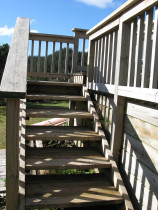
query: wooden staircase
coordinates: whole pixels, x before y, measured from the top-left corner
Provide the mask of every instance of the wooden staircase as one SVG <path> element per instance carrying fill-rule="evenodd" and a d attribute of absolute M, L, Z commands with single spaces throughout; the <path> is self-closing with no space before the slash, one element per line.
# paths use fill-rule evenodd
<path fill-rule="evenodd" d="M 46 107 L 48 108 L 36 109 L 27 109 L 26 114 L 27 118 L 31 117 L 68 118 L 79 118 L 83 120 L 82 126 L 62 126 L 57 127 L 51 126 L 36 126 L 32 125 L 26 126 L 26 136 L 25 136 L 27 144 L 26 149 L 26 159 L 25 163 L 26 175 L 26 186 L 25 190 L 26 196 L 26 200 L 25 205 L 26 209 L 34 209 L 80 207 L 96 206 L 105 205 L 107 209 L 111 209 L 111 207 L 116 207 L 113 209 L 118 209 L 124 203 L 124 199 L 112 184 L 110 180 L 110 175 L 109 171 L 113 168 L 111 162 L 105 158 L 101 152 L 97 148 L 102 139 L 100 135 L 93 130 L 92 126 L 83 126 L 86 125 L 85 120 L 90 119 L 93 123 L 93 115 L 86 110 L 70 109 L 54 109 Z M 27 92 L 27 99 L 33 103 L 36 100 L 58 100 L 78 102 L 85 105 L 80 107 L 87 107 L 87 98 L 82 95 L 82 85 L 71 83 L 64 83 L 36 81 L 28 81 Z M 40 139 L 42 142 L 51 141 L 69 141 L 82 142 L 83 147 L 60 147 L 56 148 L 50 147 L 37 148 L 28 146 L 30 141 L 35 141 Z M 49 175 L 31 175 L 27 172 L 31 170 L 49 170 Z M 68 169 L 75 169 L 73 174 L 64 174 L 64 170 Z M 89 169 L 93 169 L 93 174 L 89 173 Z M 99 173 L 100 169 L 106 173 Z M 83 173 L 76 174 L 79 170 Z M 55 175 L 51 173 L 54 170 Z"/>

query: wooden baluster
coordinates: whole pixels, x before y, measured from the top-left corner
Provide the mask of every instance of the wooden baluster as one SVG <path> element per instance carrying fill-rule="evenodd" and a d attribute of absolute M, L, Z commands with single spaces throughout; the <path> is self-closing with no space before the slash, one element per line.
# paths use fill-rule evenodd
<path fill-rule="evenodd" d="M 113 84 L 114 82 L 114 77 L 115 71 L 114 73 L 115 68 L 116 54 L 116 48 L 117 36 L 117 32 L 114 31 L 113 34 L 112 49 L 111 61 L 111 65 L 110 80 L 110 84 Z"/>
<path fill-rule="evenodd" d="M 85 48 L 85 39 L 83 39 L 83 45 L 82 50 L 81 61 L 81 65 L 83 68 L 84 64 L 84 60 Z"/>
<path fill-rule="evenodd" d="M 54 73 L 55 71 L 54 67 L 54 63 L 55 49 L 55 42 L 53 42 L 52 56 L 51 67 L 51 73 Z"/>
<path fill-rule="evenodd" d="M 109 84 L 110 80 L 110 74 L 111 60 L 111 56 L 112 42 L 112 36 L 113 35 L 109 34 L 108 41 L 108 49 L 107 60 L 107 64 L 106 79 L 106 84 Z"/>
<path fill-rule="evenodd" d="M 68 65 L 69 51 L 69 43 L 67 43 L 66 51 L 65 64 L 65 74 L 68 74 Z"/>
<path fill-rule="evenodd" d="M 131 24 L 130 39 L 129 55 L 128 67 L 128 71 L 127 86 L 133 86 L 134 80 L 134 65 L 135 67 L 134 61 L 134 57 L 136 45 L 136 35 L 137 25 L 137 21 L 135 20 L 136 21 L 132 21 Z"/>
<path fill-rule="evenodd" d="M 144 15 L 143 15 L 139 17 L 137 24 L 137 33 L 136 44 L 135 61 L 134 78 L 134 87 L 140 87 L 141 85 L 141 73 L 142 57 L 143 42 L 144 32 Z"/>
<path fill-rule="evenodd" d="M 47 63 L 48 49 L 48 41 L 46 41 L 46 47 L 45 56 L 44 69 L 44 73 L 47 73 Z"/>
<path fill-rule="evenodd" d="M 97 66 L 97 43 L 99 42 L 95 41 L 95 47 L 94 60 L 94 69 L 93 80 L 94 84 L 96 82 L 96 78 Z"/>
<path fill-rule="evenodd" d="M 99 81 L 97 82 L 102 83 L 102 77 L 103 67 L 103 63 L 104 49 L 104 39 L 102 36 L 101 40 L 101 44 L 100 55 L 100 62 L 99 75 Z"/>
<path fill-rule="evenodd" d="M 34 49 L 34 40 L 32 40 L 32 44 L 31 53 L 31 61 L 30 68 L 30 72 L 33 72 L 33 63 Z"/>
<path fill-rule="evenodd" d="M 102 40 L 98 39 L 97 46 L 97 57 L 96 70 L 96 83 L 98 83 L 99 79 L 99 69 L 100 65 L 99 67 L 100 63 L 100 51 L 101 45 L 101 41 Z"/>
<path fill-rule="evenodd" d="M 156 56 L 158 55 L 158 5 L 155 10 L 154 28 L 153 35 L 152 53 L 151 60 L 151 64 L 150 81 L 149 88 L 158 88 L 158 73 L 157 69 L 158 65 L 158 60 Z"/>
<path fill-rule="evenodd" d="M 37 68 L 37 72 L 40 72 L 40 64 L 41 50 L 41 41 L 39 41 L 39 46 L 38 55 Z"/>
<path fill-rule="evenodd" d="M 149 74 L 150 66 L 151 50 L 151 41 L 152 31 L 153 15 L 153 9 L 152 9 L 146 13 L 145 30 L 144 42 L 143 53 L 143 62 L 142 71 L 141 86 L 142 88 L 146 88 L 149 87 Z"/>
<path fill-rule="evenodd" d="M 61 66 L 62 52 L 62 42 L 60 42 L 60 46 L 59 55 L 58 68 L 58 73 L 61 73 Z"/>
<path fill-rule="evenodd" d="M 106 79 L 107 65 L 107 56 L 108 52 L 107 54 L 108 50 L 108 42 L 107 44 L 108 40 L 108 38 L 109 37 L 105 36 L 104 47 L 104 52 L 103 65 L 103 83 L 106 83 Z"/>

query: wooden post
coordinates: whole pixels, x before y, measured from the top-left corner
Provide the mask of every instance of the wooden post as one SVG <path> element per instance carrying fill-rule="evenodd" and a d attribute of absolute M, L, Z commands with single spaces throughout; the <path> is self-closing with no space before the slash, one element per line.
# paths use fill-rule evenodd
<path fill-rule="evenodd" d="M 6 197 L 7 195 L 6 206 L 7 210 L 16 210 L 18 209 L 18 205 L 19 193 L 18 195 L 19 187 L 19 108 L 20 100 L 11 98 L 7 100 L 7 109 L 6 128 Z"/>
<path fill-rule="evenodd" d="M 111 146 L 111 151 L 116 162 L 118 162 L 119 158 L 120 151 L 123 138 L 123 128 L 125 109 L 125 98 L 123 97 L 119 97 L 118 94 L 118 88 L 119 84 L 123 85 L 127 83 L 127 73 L 124 72 L 128 69 L 128 55 L 127 57 L 128 51 L 129 42 L 128 40 L 129 34 L 127 33 L 130 33 L 128 25 L 127 25 L 122 22 L 122 18 L 120 18 L 119 28 L 117 44 L 117 55 L 116 66 L 115 83 L 114 102 L 113 116 L 112 121 L 112 132 L 111 141 L 110 148 Z"/>
<path fill-rule="evenodd" d="M 95 42 L 91 40 L 89 41 L 89 45 L 88 60 L 88 78 L 87 76 L 88 82 L 93 82 L 94 67 L 94 56 Z"/>
<path fill-rule="evenodd" d="M 74 30 L 75 34 L 74 39 L 74 46 L 73 50 L 72 63 L 72 68 L 71 73 L 73 73 L 77 72 L 77 68 L 78 54 L 78 50 L 79 40 L 79 36 L 78 32 Z"/>

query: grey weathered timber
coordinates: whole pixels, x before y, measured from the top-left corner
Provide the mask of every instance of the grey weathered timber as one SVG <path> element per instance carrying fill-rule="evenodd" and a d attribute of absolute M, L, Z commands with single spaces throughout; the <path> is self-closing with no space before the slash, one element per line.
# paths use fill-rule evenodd
<path fill-rule="evenodd" d="M 25 98 L 26 92 L 27 69 L 28 51 L 29 30 L 29 19 L 27 18 L 17 18 L 16 27 L 15 25 L 15 30 L 11 44 L 11 45 L 6 63 L 0 87 L 0 95 L 1 97 L 12 98 Z"/>
<path fill-rule="evenodd" d="M 87 78 L 88 82 L 92 82 L 93 81 L 94 69 L 94 61 L 93 63 L 94 59 L 94 54 L 95 42 L 94 41 L 90 41 L 89 44 L 88 60 L 88 77 Z"/>
<path fill-rule="evenodd" d="M 123 198 L 115 189 L 107 179 L 105 179 L 105 175 L 98 174 L 94 174 L 88 175 L 80 174 L 82 175 L 52 176 L 54 177 L 48 176 L 27 176 L 27 185 L 26 192 L 27 190 L 26 205 L 26 209 L 43 207 L 44 208 L 56 208 L 88 206 L 94 206 L 104 204 L 102 205 L 114 204 L 118 204 L 123 202 Z"/>
<path fill-rule="evenodd" d="M 70 36 L 57 35 L 47 34 L 34 33 L 30 33 L 29 35 L 29 39 L 32 40 L 46 41 L 53 42 L 59 42 L 68 43 L 72 43 L 73 45 L 74 41 L 74 37 Z"/>
<path fill-rule="evenodd" d="M 90 118 L 94 117 L 88 112 L 83 110 L 76 110 L 68 109 L 70 110 L 64 109 L 27 109 L 27 117 L 42 117 L 59 118 Z"/>
<path fill-rule="evenodd" d="M 101 137 L 94 131 L 90 129 L 83 127 L 76 127 L 78 126 L 71 127 L 63 127 L 65 126 L 60 127 L 46 126 L 27 126 L 26 129 L 26 140 L 48 140 L 85 140 L 96 141 L 100 141 L 101 139 Z"/>
<path fill-rule="evenodd" d="M 17 210 L 18 208 L 19 194 L 19 112 L 20 100 L 18 99 L 14 99 L 10 98 L 12 99 L 7 99 L 7 109 L 6 128 L 6 196 L 7 194 L 6 206 L 7 210 Z"/>
<path fill-rule="evenodd" d="M 112 167 L 110 162 L 106 160 L 106 158 L 102 156 L 102 154 L 95 149 L 93 148 L 79 148 L 75 147 L 77 148 L 37 148 L 39 149 L 33 148 L 28 148 L 27 152 L 26 163 L 26 169 L 30 170 L 37 169 L 35 170 L 47 169 L 51 170 L 52 169 L 56 170 L 63 169 L 79 169 L 100 168 L 108 168 Z"/>
<path fill-rule="evenodd" d="M 51 94 L 29 94 L 28 96 L 27 94 L 27 99 L 33 100 L 37 100 L 39 99 L 44 100 L 48 99 L 53 100 L 58 100 L 62 101 L 60 100 L 71 101 L 86 101 L 86 99 L 82 96 L 66 95 L 57 95 L 53 94 L 55 95 Z"/>

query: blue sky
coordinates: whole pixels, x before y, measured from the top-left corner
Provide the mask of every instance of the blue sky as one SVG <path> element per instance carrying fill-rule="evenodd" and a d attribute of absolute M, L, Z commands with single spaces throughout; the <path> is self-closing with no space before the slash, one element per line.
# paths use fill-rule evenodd
<path fill-rule="evenodd" d="M 6 43 L 10 43 L 17 17 L 26 17 L 30 18 L 31 24 L 30 29 L 36 32 L 43 33 L 55 34 L 66 35 L 73 35 L 72 28 L 81 28 L 90 29 L 106 17 L 113 11 L 126 1 L 124 0 L 0 0 L 1 9 L 0 16 L 0 45 Z"/>

